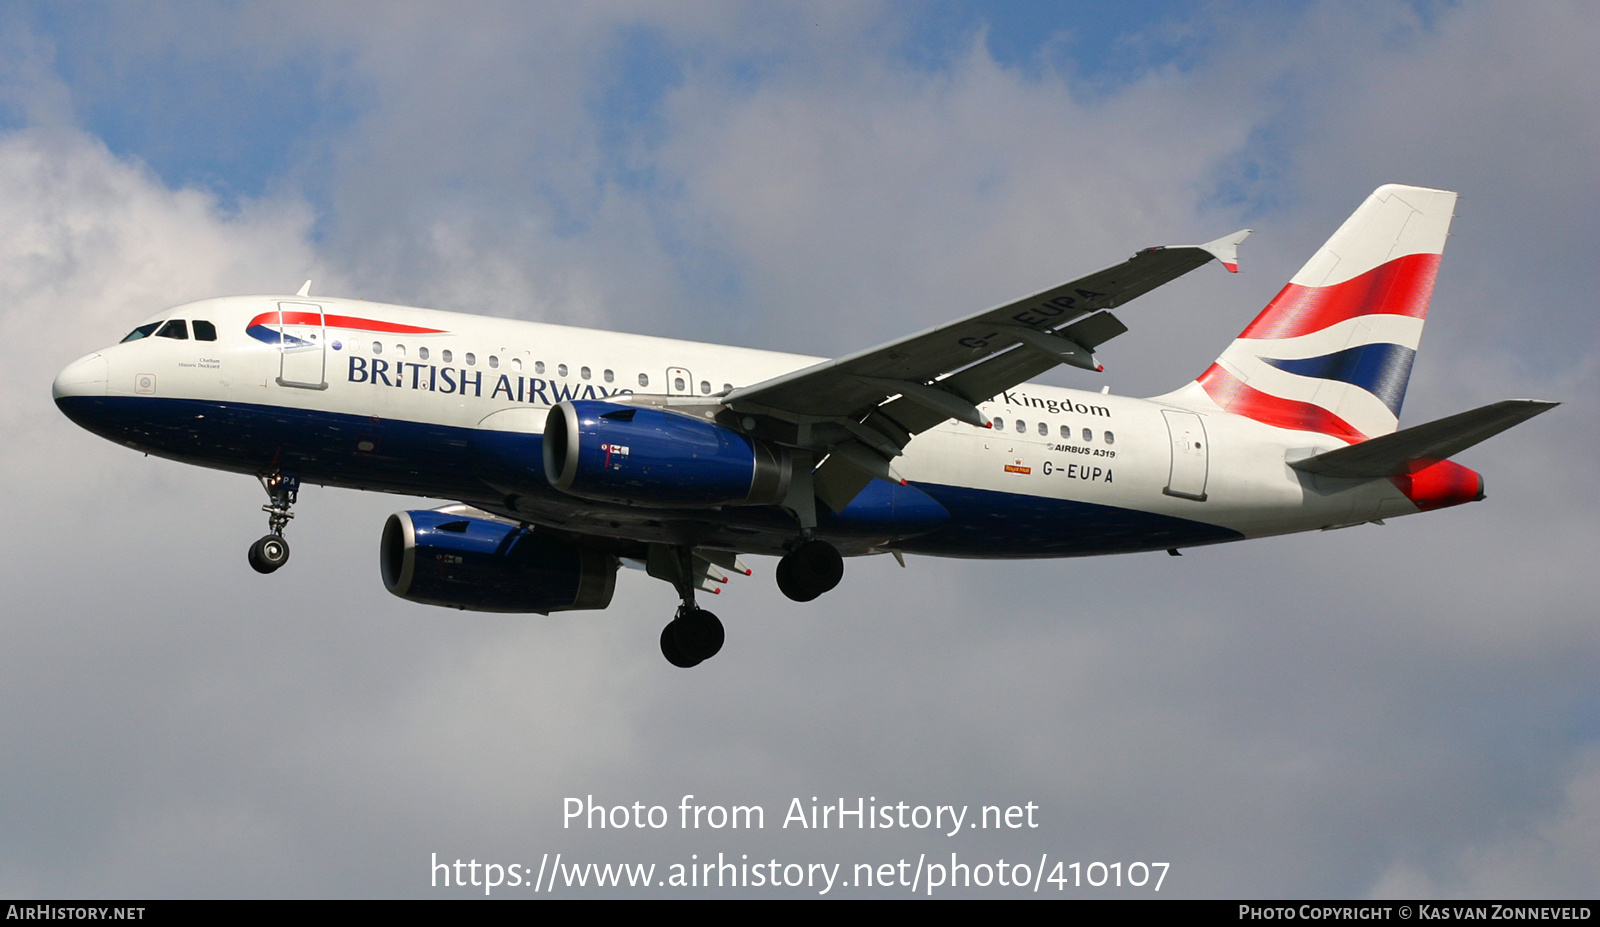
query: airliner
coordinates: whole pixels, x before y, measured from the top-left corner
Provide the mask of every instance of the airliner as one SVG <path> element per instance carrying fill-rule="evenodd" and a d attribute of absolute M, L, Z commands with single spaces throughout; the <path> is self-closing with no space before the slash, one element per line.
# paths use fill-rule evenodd
<path fill-rule="evenodd" d="M 144 453 L 257 477 L 266 493 L 269 532 L 248 549 L 252 568 L 270 574 L 290 559 L 284 533 L 303 482 L 454 500 L 453 505 L 391 514 L 381 532 L 379 570 L 388 591 L 411 602 L 514 614 L 607 608 L 624 563 L 673 585 L 681 603 L 660 634 L 660 651 L 673 666 L 693 667 L 722 649 L 724 625 L 696 599 L 749 570 L 741 555 L 776 555 L 775 582 L 789 599 L 809 602 L 842 582 L 843 558 L 876 554 L 982 558 L 1046 558 L 1166 550 L 1369 523 L 1483 499 L 1483 478 L 1448 458 L 1557 404 L 1511 399 L 1401 430 L 1400 411 L 1457 197 L 1448 191 L 1388 184 L 1374 191 L 1207 370 L 1175 391 L 1145 400 L 1027 382 L 1059 364 L 1100 372 L 1096 350 L 1128 329 L 1112 310 L 1215 260 L 1234 273 L 1246 229 L 1201 245 L 1145 248 L 1119 264 L 997 307 L 835 360 L 309 295 L 229 296 L 186 304 L 143 321 L 120 342 L 71 363 L 52 384 L 57 407 L 84 429 Z"/>

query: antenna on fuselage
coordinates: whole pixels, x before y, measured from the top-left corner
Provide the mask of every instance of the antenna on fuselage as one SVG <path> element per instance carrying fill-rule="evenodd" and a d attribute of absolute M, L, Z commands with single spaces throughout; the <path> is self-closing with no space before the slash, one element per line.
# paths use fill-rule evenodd
<path fill-rule="evenodd" d="M 297 292 L 296 295 L 302 297 L 309 297 L 312 284 L 312 280 L 308 279 Z"/>

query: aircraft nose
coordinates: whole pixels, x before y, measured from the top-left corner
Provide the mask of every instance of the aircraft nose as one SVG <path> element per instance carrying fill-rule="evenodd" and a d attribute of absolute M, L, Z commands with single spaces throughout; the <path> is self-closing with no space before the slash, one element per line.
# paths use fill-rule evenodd
<path fill-rule="evenodd" d="M 105 396 L 107 387 L 107 362 L 101 354 L 94 353 L 74 361 L 62 370 L 54 380 L 52 390 L 53 397 L 59 404 L 61 400 L 78 397 Z"/>

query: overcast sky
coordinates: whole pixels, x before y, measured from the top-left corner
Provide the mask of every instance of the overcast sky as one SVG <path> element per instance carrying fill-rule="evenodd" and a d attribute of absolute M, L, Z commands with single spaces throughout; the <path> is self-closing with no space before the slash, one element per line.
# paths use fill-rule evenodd
<path fill-rule="evenodd" d="M 1588 4 L 632 3 L 490 5 L 8 4 L 0 8 L 0 498 L 7 530 L 0 534 L 0 894 L 7 896 L 432 896 L 430 860 L 686 863 L 717 857 L 852 866 L 909 860 L 1170 862 L 1161 896 L 1593 896 L 1600 891 L 1599 320 L 1592 284 L 1600 225 L 1600 9 Z M 255 481 L 138 455 L 79 430 L 48 401 L 55 371 L 163 308 L 212 295 L 291 292 L 311 277 L 317 293 L 835 356 L 1101 268 L 1147 245 L 1203 241 L 1249 225 L 1238 277 L 1207 267 L 1122 312 L 1132 331 L 1101 351 L 1107 374 L 1057 373 L 1052 382 L 1142 396 L 1168 391 L 1199 373 L 1372 188 L 1391 181 L 1462 193 L 1402 425 L 1517 396 L 1566 404 L 1460 457 L 1487 477 L 1486 502 L 1375 526 L 1165 554 L 1057 561 L 852 560 L 841 588 L 806 606 L 782 598 L 762 557 L 713 604 L 729 629 L 724 652 L 691 672 L 667 665 L 656 640 L 676 601 L 669 586 L 625 570 L 611 610 L 546 618 L 474 615 L 407 604 L 383 591 L 375 556 L 385 516 L 436 502 L 309 488 L 289 529 L 295 559 L 270 579 L 249 570 L 244 551 L 266 526 Z M 1037 807 L 1038 827 L 1001 831 L 800 831 L 780 825 L 791 798 Z M 563 798 L 592 795 L 605 805 L 761 804 L 762 831 L 563 829 Z"/>

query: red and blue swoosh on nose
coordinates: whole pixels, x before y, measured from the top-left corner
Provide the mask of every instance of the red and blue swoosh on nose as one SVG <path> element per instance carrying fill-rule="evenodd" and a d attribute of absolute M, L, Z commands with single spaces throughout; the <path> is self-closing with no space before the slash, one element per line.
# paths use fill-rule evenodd
<path fill-rule="evenodd" d="M 254 317 L 246 326 L 246 334 L 267 344 L 294 347 L 312 344 L 311 342 L 289 335 L 269 326 L 280 324 L 335 328 L 358 332 L 382 334 L 443 334 L 448 332 L 442 330 L 357 317 L 302 311 L 270 311 Z"/>

